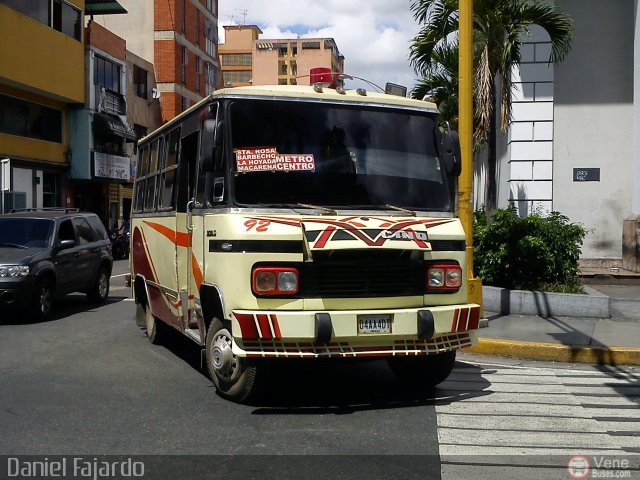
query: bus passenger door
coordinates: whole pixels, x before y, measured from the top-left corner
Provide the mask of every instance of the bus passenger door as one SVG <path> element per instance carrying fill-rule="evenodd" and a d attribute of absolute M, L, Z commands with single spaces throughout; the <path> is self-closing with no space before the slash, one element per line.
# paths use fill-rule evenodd
<path fill-rule="evenodd" d="M 193 336 L 189 324 L 189 319 L 193 301 L 193 284 L 192 263 L 193 259 L 192 248 L 192 215 L 194 200 L 199 132 L 197 130 L 181 139 L 180 148 L 180 155 L 177 190 L 176 242 L 175 261 L 178 284 L 179 302 L 181 309 L 181 328 L 188 336 Z M 193 339 L 200 341 L 199 337 Z"/>

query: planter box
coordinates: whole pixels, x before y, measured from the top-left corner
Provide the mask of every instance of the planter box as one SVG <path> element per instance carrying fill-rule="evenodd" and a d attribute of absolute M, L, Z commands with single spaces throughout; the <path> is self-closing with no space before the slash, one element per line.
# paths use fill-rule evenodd
<path fill-rule="evenodd" d="M 610 298 L 587 286 L 583 287 L 586 294 L 574 294 L 552 293 L 532 291 L 510 290 L 502 288 L 487 286 L 483 286 L 483 307 L 485 311 L 508 314 L 534 315 L 544 317 L 562 316 L 571 317 L 604 318 L 610 318 Z"/>

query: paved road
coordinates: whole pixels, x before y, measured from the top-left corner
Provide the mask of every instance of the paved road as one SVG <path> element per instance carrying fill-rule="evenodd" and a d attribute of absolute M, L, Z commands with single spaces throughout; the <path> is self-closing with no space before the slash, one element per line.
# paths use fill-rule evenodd
<path fill-rule="evenodd" d="M 532 477 L 527 469 L 519 478 L 565 478 L 568 455 L 612 454 L 617 456 L 638 453 L 640 424 L 640 369 L 612 369 L 513 362 L 461 355 L 451 378 L 430 394 L 403 389 L 382 361 L 359 365 L 289 364 L 274 379 L 269 394 L 255 405 L 237 405 L 219 398 L 199 364 L 199 351 L 178 335 L 170 348 L 151 346 L 132 318 L 134 307 L 118 275 L 112 281 L 111 302 L 95 309 L 79 294 L 61 301 L 51 322 L 31 323 L 28 319 L 0 317 L 0 455 L 160 455 L 164 457 L 146 457 L 148 478 L 209 478 L 363 478 L 516 478 L 510 474 L 496 476 L 496 471 L 523 473 L 515 464 L 530 463 L 541 476 Z M 122 274 L 126 262 L 118 262 L 114 275 Z"/>

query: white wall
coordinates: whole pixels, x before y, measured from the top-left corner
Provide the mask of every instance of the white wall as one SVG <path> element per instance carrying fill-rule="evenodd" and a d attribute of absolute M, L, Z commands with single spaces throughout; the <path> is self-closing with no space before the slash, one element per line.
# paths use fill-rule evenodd
<path fill-rule="evenodd" d="M 22 192 L 26 193 L 26 204 L 27 208 L 31 208 L 35 206 L 33 203 L 33 171 L 30 169 L 12 167 L 12 183 L 13 187 L 12 190 L 16 192 Z"/>
<path fill-rule="evenodd" d="M 522 216 L 535 212 L 545 214 L 553 210 L 553 171 L 554 67 L 548 64 L 551 48 L 548 34 L 539 26 L 532 26 L 523 40 L 520 69 L 512 74 L 513 89 L 512 98 L 512 123 L 509 131 L 507 159 L 508 165 L 508 201 L 513 202 Z"/>
<path fill-rule="evenodd" d="M 634 178 L 633 139 L 635 134 L 633 96 L 634 72 L 634 30 L 635 16 L 634 3 L 627 0 L 559 0 L 555 2 L 573 18 L 575 36 L 571 52 L 563 63 L 555 67 L 554 116 L 554 129 L 553 208 L 570 217 L 571 221 L 583 224 L 589 230 L 582 250 L 583 258 L 621 258 L 622 221 L 632 213 Z M 578 182 L 573 180 L 573 168 L 600 168 L 600 181 Z"/>

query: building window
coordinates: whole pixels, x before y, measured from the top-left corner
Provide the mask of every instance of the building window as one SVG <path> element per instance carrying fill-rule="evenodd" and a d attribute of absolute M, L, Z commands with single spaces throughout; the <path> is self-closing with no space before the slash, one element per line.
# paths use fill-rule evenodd
<path fill-rule="evenodd" d="M 103 87 L 108 90 L 115 91 L 113 92 L 121 93 L 120 71 L 121 66 L 105 58 L 96 55 L 94 61 L 94 85 Z"/>
<path fill-rule="evenodd" d="M 302 49 L 320 49 L 321 47 L 321 45 L 319 41 L 305 41 L 307 42 L 302 42 Z"/>
<path fill-rule="evenodd" d="M 82 11 L 74 6 L 62 0 L 42 1 L 44 0 L 0 0 L 0 4 L 4 4 L 10 8 L 38 21 L 66 35 L 79 41 L 82 41 Z"/>
<path fill-rule="evenodd" d="M 185 31 L 186 33 L 186 0 L 181 0 L 182 12 L 182 19 L 181 26 L 183 34 Z"/>
<path fill-rule="evenodd" d="M 81 20 L 82 16 L 81 11 L 62 1 L 58 0 L 53 0 L 52 27 L 56 30 L 68 36 L 77 40 L 81 40 Z"/>
<path fill-rule="evenodd" d="M 216 11 L 216 5 L 215 0 L 206 0 L 206 7 L 210 12 L 215 13 Z"/>
<path fill-rule="evenodd" d="M 252 66 L 252 54 L 247 53 L 245 54 L 225 54 L 221 55 L 222 59 L 222 66 Z"/>
<path fill-rule="evenodd" d="M 197 8 L 196 10 L 196 14 L 195 31 L 195 44 L 199 46 L 200 44 L 200 12 Z"/>
<path fill-rule="evenodd" d="M 198 93 L 200 93 L 201 87 L 201 62 L 202 62 L 200 57 L 196 57 L 196 71 L 195 84 L 195 88 Z"/>
<path fill-rule="evenodd" d="M 63 135 L 63 112 L 59 110 L 42 105 L 17 98 L 0 94 L 0 132 L 13 135 L 59 143 L 62 143 Z"/>
<path fill-rule="evenodd" d="M 216 79 L 216 69 L 211 63 L 207 62 L 205 64 L 205 94 L 209 94 L 214 91 L 217 84 Z"/>
<path fill-rule="evenodd" d="M 188 58 L 187 47 L 183 46 L 181 48 L 181 79 L 182 83 L 186 83 L 186 68 L 188 60 Z"/>
<path fill-rule="evenodd" d="M 133 76 L 134 74 L 134 85 L 136 97 L 137 96 L 144 99 L 148 99 L 148 85 L 147 81 L 148 77 L 148 72 L 134 64 Z"/>
<path fill-rule="evenodd" d="M 218 42 L 217 30 L 217 26 L 212 22 L 208 19 L 205 18 L 205 50 L 208 55 L 214 58 L 218 57 L 217 56 L 217 48 L 216 46 Z"/>
<path fill-rule="evenodd" d="M 53 173 L 43 172 L 43 184 L 42 188 L 43 196 L 43 207 L 59 207 L 59 176 Z"/>
<path fill-rule="evenodd" d="M 189 108 L 190 104 L 188 97 L 184 96 L 182 96 L 182 111 L 186 111 Z"/>
<path fill-rule="evenodd" d="M 251 80 L 251 71 L 241 70 L 243 71 L 223 71 L 223 79 L 225 86 L 233 86 L 233 84 L 242 83 L 249 83 Z"/>

